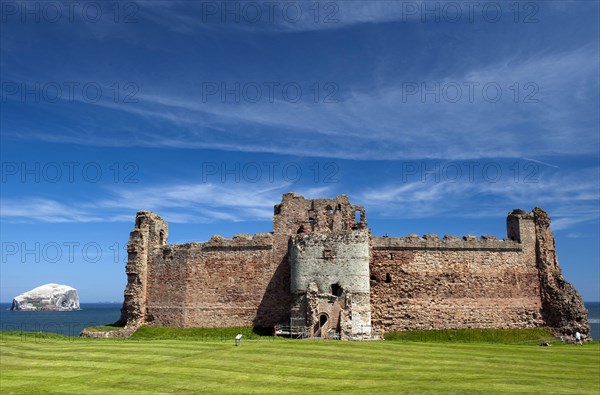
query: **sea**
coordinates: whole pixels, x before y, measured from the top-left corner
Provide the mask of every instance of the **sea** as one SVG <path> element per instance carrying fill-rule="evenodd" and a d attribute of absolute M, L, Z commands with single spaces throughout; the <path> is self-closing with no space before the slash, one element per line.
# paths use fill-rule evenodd
<path fill-rule="evenodd" d="M 120 318 L 120 310 L 123 303 L 80 303 L 81 310 L 65 311 L 10 311 L 11 304 L 4 303 L 0 305 L 0 330 L 5 331 L 20 331 L 47 332 L 60 334 L 68 336 L 78 336 L 84 327 L 112 324 Z"/>
<path fill-rule="evenodd" d="M 71 311 L 10 311 L 11 304 L 0 304 L 0 331 L 24 331 L 57 333 L 68 336 L 79 336 L 82 329 L 86 327 L 110 324 L 116 322 L 120 316 L 121 303 L 81 303 L 81 310 Z M 592 330 L 591 334 L 593 339 L 600 340 L 600 302 L 585 302 L 589 316 L 589 320 Z"/>

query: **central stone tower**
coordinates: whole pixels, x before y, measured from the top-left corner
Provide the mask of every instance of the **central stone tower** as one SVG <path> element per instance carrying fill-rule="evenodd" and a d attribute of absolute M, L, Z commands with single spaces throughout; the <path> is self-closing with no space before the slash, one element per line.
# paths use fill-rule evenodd
<path fill-rule="evenodd" d="M 285 194 L 281 205 L 275 207 L 275 236 L 279 235 L 278 229 L 280 224 L 284 224 L 286 230 L 294 229 L 294 234 L 288 234 L 285 249 L 288 253 L 288 259 L 290 270 L 290 281 L 291 303 L 290 316 L 292 326 L 306 326 L 313 337 L 330 337 L 338 333 L 341 339 L 356 340 L 371 338 L 370 280 L 369 275 L 370 251 L 370 237 L 363 207 L 351 205 L 344 194 L 334 199 L 320 199 L 308 200 L 294 194 Z"/>
<path fill-rule="evenodd" d="M 356 340 L 369 339 L 371 334 L 370 282 L 369 275 L 369 244 L 370 236 L 368 230 L 352 230 L 343 232 L 335 232 L 327 234 L 306 234 L 298 235 L 290 239 L 290 255 L 292 300 L 291 317 L 292 325 L 307 326 L 314 337 L 329 337 L 336 332 L 344 340 Z"/>

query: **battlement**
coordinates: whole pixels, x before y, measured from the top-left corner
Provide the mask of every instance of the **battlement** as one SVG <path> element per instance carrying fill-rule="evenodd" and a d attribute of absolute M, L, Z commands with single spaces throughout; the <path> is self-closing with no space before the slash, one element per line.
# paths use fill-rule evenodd
<path fill-rule="evenodd" d="M 252 236 L 248 234 L 238 234 L 231 238 L 225 238 L 219 235 L 213 235 L 209 241 L 205 242 L 193 242 L 181 244 L 169 244 L 160 247 L 161 253 L 165 261 L 166 260 L 176 254 L 199 254 L 205 252 L 212 252 L 219 251 L 223 252 L 232 251 L 243 251 L 262 250 L 271 251 L 273 244 L 273 237 L 271 233 L 258 233 Z"/>
<path fill-rule="evenodd" d="M 253 235 L 247 234 L 237 234 L 230 238 L 226 238 L 222 236 L 218 235 L 213 235 L 209 241 L 203 244 L 207 246 L 233 246 L 256 245 L 269 245 L 269 246 L 273 244 L 273 233 L 257 233 Z"/>
<path fill-rule="evenodd" d="M 466 235 L 461 238 L 453 235 L 445 235 L 442 239 L 434 234 L 428 234 L 420 237 L 414 233 L 406 237 L 373 237 L 373 249 L 378 250 L 408 250 L 471 251 L 512 251 L 519 252 L 523 250 L 523 246 L 518 242 L 509 238 L 499 239 L 494 236 L 482 236 L 478 238 L 472 235 Z"/>

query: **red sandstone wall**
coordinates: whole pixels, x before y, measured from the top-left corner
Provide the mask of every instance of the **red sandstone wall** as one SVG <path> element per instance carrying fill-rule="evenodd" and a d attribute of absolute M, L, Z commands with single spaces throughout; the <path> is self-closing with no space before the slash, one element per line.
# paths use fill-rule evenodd
<path fill-rule="evenodd" d="M 271 245 L 264 245 L 264 249 L 242 248 L 231 250 L 224 248 L 203 251 L 202 255 L 191 257 L 185 265 L 188 272 L 186 286 L 186 326 L 195 326 L 218 327 L 252 325 L 257 314 L 272 274 L 271 269 Z"/>
<path fill-rule="evenodd" d="M 162 325 L 193 327 L 225 327 L 254 325 L 259 326 L 270 326 L 287 320 L 288 310 L 277 297 L 278 293 L 273 291 L 280 284 L 273 284 L 277 269 L 272 257 L 272 237 L 269 233 L 252 237 L 242 236 L 231 239 L 215 237 L 206 243 L 192 243 L 181 245 L 170 245 L 161 249 L 153 257 L 149 267 L 148 316 L 155 324 Z"/>
<path fill-rule="evenodd" d="M 158 253 L 151 257 L 148 265 L 147 306 L 146 320 L 151 323 L 163 326 L 170 326 L 179 327 L 183 326 L 184 318 L 184 299 L 185 267 L 182 261 L 186 258 L 182 252 L 173 253 L 173 246 L 168 246 L 167 248 L 158 250 Z M 163 251 L 169 252 L 163 257 Z"/>
<path fill-rule="evenodd" d="M 539 276 L 534 257 L 524 251 L 521 244 L 510 240 L 460 239 L 380 238 L 373 241 L 371 272 L 371 306 L 373 327 L 385 326 L 386 330 L 473 328 L 527 327 L 543 325 L 540 314 L 541 306 Z"/>

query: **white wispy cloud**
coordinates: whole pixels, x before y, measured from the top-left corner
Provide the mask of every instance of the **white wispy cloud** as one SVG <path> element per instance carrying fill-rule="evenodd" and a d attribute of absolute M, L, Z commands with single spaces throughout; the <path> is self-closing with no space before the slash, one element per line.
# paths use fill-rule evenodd
<path fill-rule="evenodd" d="M 599 79 L 596 47 L 589 45 L 568 51 L 515 56 L 477 69 L 432 73 L 421 81 L 388 80 L 386 85 L 372 86 L 367 90 L 353 86 L 339 87 L 343 95 L 338 103 L 315 103 L 305 98 L 296 103 L 279 100 L 254 103 L 230 103 L 216 99 L 203 102 L 199 96 L 178 96 L 165 92 L 140 94 L 138 104 L 117 104 L 109 100 L 95 104 L 114 111 L 129 113 L 151 124 L 161 122 L 161 128 L 136 127 L 135 122 L 108 130 L 104 125 L 89 125 L 87 134 L 44 130 L 34 131 L 35 136 L 42 140 L 113 146 L 134 144 L 157 147 L 202 148 L 246 152 L 258 152 L 349 159 L 383 159 L 516 157 L 539 158 L 560 155 L 597 154 L 598 132 L 598 112 L 581 110 L 598 104 Z M 424 85 L 442 91 L 439 103 L 432 95 L 406 94 L 409 87 L 424 90 Z M 462 91 L 461 99 L 455 103 L 448 99 L 449 89 L 444 96 L 444 87 L 458 85 Z M 495 96 L 495 86 L 501 87 L 502 95 L 497 102 L 491 103 L 483 90 L 487 83 L 489 95 Z M 466 84 L 474 84 L 474 100 L 469 99 L 469 88 Z M 19 131 L 6 130 L 7 135 L 19 136 Z M 525 102 L 526 97 L 536 102 Z"/>
<path fill-rule="evenodd" d="M 410 2 L 393 0 L 347 1 L 332 1 L 328 0 L 272 2 L 264 1 L 241 0 L 233 2 L 205 1 L 196 3 L 187 1 L 166 1 L 138 2 L 140 15 L 150 21 L 179 34 L 192 34 L 198 30 L 231 29 L 251 32 L 274 33 L 340 29 L 359 24 L 374 23 L 382 23 L 394 21 L 406 22 L 420 19 L 425 11 L 422 0 L 415 0 Z"/>
<path fill-rule="evenodd" d="M 588 181 L 599 177 L 600 169 L 594 168 L 581 170 L 576 175 L 564 172 L 541 174 L 539 179 L 532 183 L 516 182 L 510 177 L 504 177 L 497 182 L 473 181 L 463 179 L 459 182 L 432 179 L 397 181 L 378 186 L 363 186 L 359 188 L 334 184 L 330 186 L 304 187 L 285 183 L 267 184 L 202 184 L 194 183 L 164 184 L 148 187 L 118 188 L 109 190 L 105 197 L 90 201 L 61 201 L 45 198 L 3 198 L 1 202 L 1 217 L 3 222 L 130 222 L 137 210 L 155 211 L 171 223 L 216 223 L 258 220 L 271 221 L 273 214 L 273 205 L 279 202 L 283 193 L 294 191 L 308 198 L 332 197 L 341 193 L 348 193 L 353 203 L 364 205 L 370 218 L 406 219 L 451 217 L 462 218 L 501 217 L 514 208 L 530 210 L 535 206 L 541 206 L 549 212 L 553 219 L 552 227 L 555 231 L 572 228 L 582 223 L 597 221 L 600 217 L 598 184 Z"/>
<path fill-rule="evenodd" d="M 371 209 L 371 215 L 394 218 L 460 217 L 464 218 L 493 217 L 505 215 L 507 211 L 516 208 L 530 210 L 539 205 L 548 211 L 553 219 L 552 226 L 554 230 L 568 229 L 582 223 L 600 220 L 600 209 L 598 205 L 600 194 L 598 180 L 600 172 L 598 168 L 581 170 L 576 174 L 559 173 L 542 175 L 535 183 L 516 182 L 510 177 L 505 177 L 496 182 L 487 182 L 483 181 L 471 182 L 463 179 L 461 183 L 444 180 L 436 182 L 432 179 L 390 184 L 367 189 L 356 197 L 361 203 L 368 204 Z"/>
<path fill-rule="evenodd" d="M 102 217 L 95 215 L 84 209 L 80 209 L 51 199 L 32 197 L 34 198 L 12 199 L 1 198 L 0 203 L 0 216 L 5 220 L 15 222 L 49 222 L 56 223 L 79 222 L 97 222 L 102 220 Z"/>
<path fill-rule="evenodd" d="M 3 222 L 39 222 L 58 223 L 69 222 L 76 223 L 99 222 L 131 222 L 134 214 L 140 210 L 155 211 L 169 222 L 178 223 L 199 223 L 232 222 L 256 220 L 271 220 L 273 215 L 273 205 L 279 202 L 282 194 L 294 190 L 308 197 L 321 197 L 331 194 L 331 187 L 299 188 L 290 184 L 282 183 L 272 185 L 250 184 L 206 184 L 166 184 L 143 188 L 128 189 L 120 188 L 107 191 L 107 197 L 90 201 L 61 201 L 45 198 L 1 198 L 0 216 Z"/>

